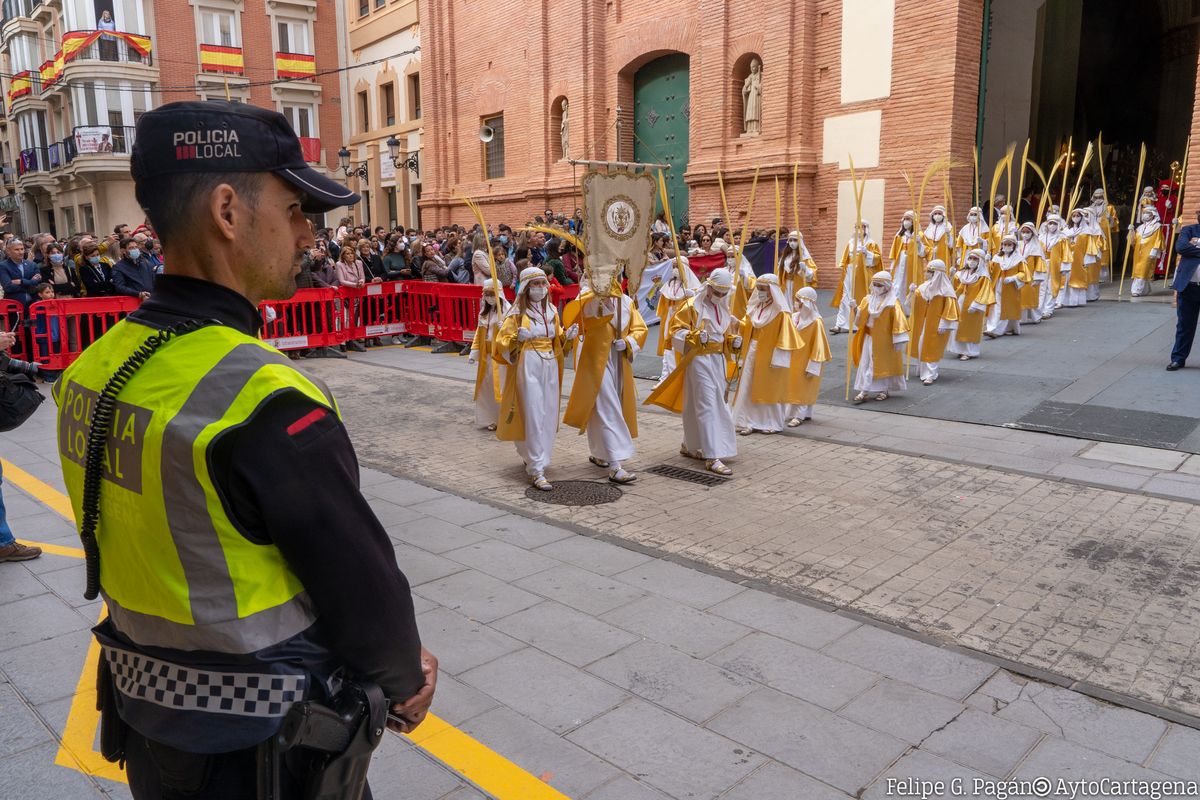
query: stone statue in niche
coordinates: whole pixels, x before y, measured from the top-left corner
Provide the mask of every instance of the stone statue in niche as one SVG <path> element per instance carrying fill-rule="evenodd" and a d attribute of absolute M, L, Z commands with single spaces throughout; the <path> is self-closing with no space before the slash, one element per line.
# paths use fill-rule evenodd
<path fill-rule="evenodd" d="M 749 135 L 759 135 L 761 128 L 762 79 L 761 72 L 761 62 L 755 57 L 750 64 L 750 72 L 743 84 L 742 90 L 743 108 L 743 133 Z"/>
<path fill-rule="evenodd" d="M 568 100 L 564 98 L 561 105 L 561 113 L 560 134 L 562 153 L 562 160 L 569 158 L 569 146 L 568 105 Z"/>

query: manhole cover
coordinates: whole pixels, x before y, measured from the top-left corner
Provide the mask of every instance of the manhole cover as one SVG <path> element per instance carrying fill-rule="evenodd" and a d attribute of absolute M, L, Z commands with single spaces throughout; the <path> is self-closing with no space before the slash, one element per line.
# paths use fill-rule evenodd
<path fill-rule="evenodd" d="M 644 471 L 666 477 L 706 486 L 715 486 L 723 483 L 728 479 L 710 472 L 703 472 L 666 464 L 659 464 Z"/>
<path fill-rule="evenodd" d="M 574 506 L 596 505 L 613 502 L 619 499 L 623 493 L 619 487 L 611 483 L 591 481 L 551 481 L 554 487 L 553 491 L 544 491 L 531 486 L 525 490 L 526 497 L 533 500 L 547 503 Z"/>

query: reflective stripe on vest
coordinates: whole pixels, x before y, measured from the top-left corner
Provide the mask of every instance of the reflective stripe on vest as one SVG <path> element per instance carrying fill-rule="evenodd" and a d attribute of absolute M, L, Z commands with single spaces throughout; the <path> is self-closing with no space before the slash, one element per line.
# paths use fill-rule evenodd
<path fill-rule="evenodd" d="M 276 546 L 255 544 L 243 536 L 228 515 L 209 471 L 212 445 L 220 435 L 247 422 L 271 397 L 293 390 L 336 412 L 336 403 L 314 381 L 296 370 L 282 353 L 228 327 L 213 326 L 170 340 L 136 372 L 122 391 L 109 440 L 97 538 L 101 554 L 101 588 L 116 628 L 139 646 L 247 654 L 284 641 L 312 626 L 316 618 L 311 602 Z M 78 520 L 81 516 L 83 471 L 79 440 L 85 438 L 92 403 L 113 372 L 154 330 L 126 319 L 86 350 L 55 384 L 55 396 L 59 404 L 59 441 L 67 486 Z"/>

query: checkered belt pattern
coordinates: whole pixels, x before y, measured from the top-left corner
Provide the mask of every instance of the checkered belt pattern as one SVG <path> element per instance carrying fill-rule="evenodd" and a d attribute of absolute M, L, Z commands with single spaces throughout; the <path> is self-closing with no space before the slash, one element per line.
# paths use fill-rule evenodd
<path fill-rule="evenodd" d="M 219 672 L 188 667 L 119 648 L 106 645 L 102 648 L 114 675 L 116 688 L 127 697 L 172 709 L 255 717 L 282 717 L 293 703 L 303 699 L 306 677 L 302 675 L 285 675 Z"/>

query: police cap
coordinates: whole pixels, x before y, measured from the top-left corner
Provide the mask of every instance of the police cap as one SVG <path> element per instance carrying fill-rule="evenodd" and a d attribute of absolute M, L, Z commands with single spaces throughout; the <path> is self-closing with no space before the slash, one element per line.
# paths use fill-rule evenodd
<path fill-rule="evenodd" d="M 305 161 L 298 138 L 286 118 L 278 112 L 247 104 L 222 101 L 187 101 L 166 104 L 143 114 L 138 121 L 131 160 L 131 173 L 136 182 L 172 174 L 214 172 L 271 172 L 305 193 L 302 207 L 305 212 L 317 213 L 357 203 L 360 196 L 313 169 Z"/>

